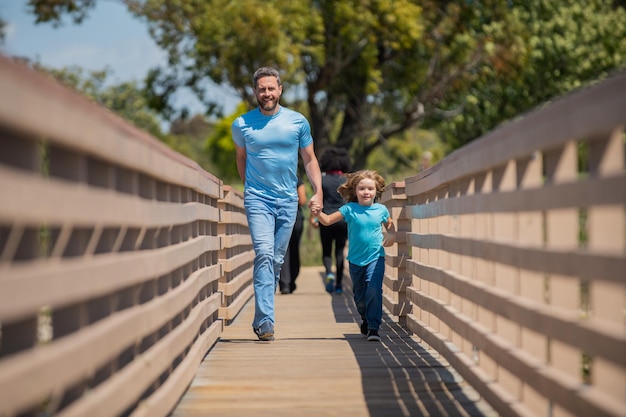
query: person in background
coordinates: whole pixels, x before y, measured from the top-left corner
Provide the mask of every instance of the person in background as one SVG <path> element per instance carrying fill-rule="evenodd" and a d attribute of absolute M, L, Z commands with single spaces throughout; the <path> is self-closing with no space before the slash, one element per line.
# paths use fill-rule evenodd
<path fill-rule="evenodd" d="M 385 255 L 384 246 L 390 246 L 394 243 L 396 238 L 395 227 L 386 206 L 376 202 L 385 187 L 385 181 L 376 171 L 368 170 L 363 170 L 347 175 L 347 181 L 339 187 L 338 191 L 347 202 L 332 214 L 328 215 L 320 209 L 311 209 L 322 225 L 330 225 L 344 219 L 348 225 L 348 238 L 350 242 L 348 252 L 349 270 L 352 281 L 355 303 L 362 322 L 360 327 L 361 333 L 366 335 L 369 341 L 380 341 L 379 330 L 382 320 L 382 288 L 385 265 Z M 382 233 L 384 225 L 387 233 Z"/>
<path fill-rule="evenodd" d="M 298 209 L 296 219 L 282 267 L 280 271 L 280 290 L 281 294 L 289 294 L 296 290 L 296 285 L 295 281 L 299 274 L 301 265 L 300 260 L 300 248 L 299 248 L 304 226 L 304 216 L 301 208 L 305 206 L 307 201 L 306 188 L 301 178 L 299 176 L 297 189 L 298 197 Z"/>
<path fill-rule="evenodd" d="M 279 73 L 275 68 L 263 67 L 256 70 L 253 75 L 253 90 L 258 103 L 258 107 L 236 118 L 231 125 L 232 138 L 235 145 L 237 169 L 244 184 L 244 206 L 254 250 L 253 283 L 255 299 L 255 311 L 252 327 L 260 341 L 274 341 L 275 311 L 275 295 L 280 277 L 280 270 L 296 218 L 298 206 L 297 183 L 298 153 L 302 158 L 305 171 L 314 191 L 308 206 L 313 210 L 321 210 L 323 206 L 320 169 L 315 153 L 309 123 L 303 115 L 295 111 L 281 106 L 279 102 L 283 89 Z"/>
<path fill-rule="evenodd" d="M 343 290 L 342 286 L 344 265 L 344 253 L 348 235 L 348 225 L 343 219 L 329 226 L 320 225 L 312 214 L 310 221 L 311 227 L 319 227 L 322 250 L 322 260 L 325 270 L 325 282 L 326 290 L 331 293 L 341 294 Z M 343 174 L 348 173 L 351 169 L 351 163 L 348 151 L 342 148 L 330 147 L 323 152 L 319 159 L 320 168 L 322 172 L 323 208 L 323 212 L 329 215 L 335 212 L 344 204 L 344 200 L 337 190 L 346 180 Z M 335 274 L 333 270 L 333 244 L 334 242 Z"/>

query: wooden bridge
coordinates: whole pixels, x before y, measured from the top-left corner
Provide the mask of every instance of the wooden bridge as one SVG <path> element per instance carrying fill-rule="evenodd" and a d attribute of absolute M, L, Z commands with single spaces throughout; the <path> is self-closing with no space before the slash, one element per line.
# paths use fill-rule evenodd
<path fill-rule="evenodd" d="M 626 416 L 626 183 L 624 126 L 626 122 L 626 72 L 571 94 L 504 125 L 456 151 L 435 166 L 388 186 L 383 197 L 400 231 L 398 243 L 387 250 L 384 295 L 385 318 L 382 343 L 367 342 L 359 335 L 349 291 L 340 297 L 324 293 L 317 269 L 304 269 L 297 293 L 277 297 L 277 341 L 268 344 L 255 341 L 250 326 L 253 252 L 243 208 L 243 195 L 200 167 L 118 117 L 42 75 L 0 57 L 0 417 L 251 415 L 266 412 L 276 415 L 433 416 Z"/>
<path fill-rule="evenodd" d="M 436 351 L 424 346 L 389 316 L 385 315 L 381 329 L 382 343 L 369 342 L 360 333 L 350 285 L 342 296 L 325 292 L 322 276 L 323 268 L 306 267 L 298 278 L 298 288 L 293 294 L 276 296 L 276 340 L 270 343 L 258 341 L 251 329 L 255 303 L 248 303 L 233 323 L 225 329 L 220 339 L 201 364 L 192 383 L 171 417 L 232 416 L 257 416 L 261 411 L 276 416 L 339 416 L 493 416 L 497 415 Z"/>

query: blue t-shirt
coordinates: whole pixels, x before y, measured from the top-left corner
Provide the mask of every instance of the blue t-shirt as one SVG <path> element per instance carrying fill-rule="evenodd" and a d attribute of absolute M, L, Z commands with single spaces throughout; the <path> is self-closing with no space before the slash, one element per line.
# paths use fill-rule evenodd
<path fill-rule="evenodd" d="M 348 235 L 349 247 L 347 259 L 351 263 L 360 266 L 364 266 L 379 258 L 385 256 L 384 246 L 382 246 L 383 236 L 382 223 L 387 223 L 389 216 L 389 212 L 386 206 L 379 203 L 375 203 L 370 206 L 365 206 L 361 205 L 356 202 L 350 202 L 338 208 L 348 225 Z"/>
<path fill-rule="evenodd" d="M 237 146 L 245 148 L 247 157 L 244 186 L 247 192 L 274 198 L 297 198 L 297 177 L 298 153 L 300 148 L 304 148 L 313 143 L 308 121 L 302 114 L 281 106 L 278 112 L 271 116 L 266 116 L 257 108 L 246 113 L 237 118 L 232 124 L 231 129 L 233 140 Z"/>

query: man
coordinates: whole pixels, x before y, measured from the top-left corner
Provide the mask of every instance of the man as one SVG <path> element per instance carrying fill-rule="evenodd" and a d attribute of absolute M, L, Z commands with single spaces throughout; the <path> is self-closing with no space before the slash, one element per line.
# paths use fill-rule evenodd
<path fill-rule="evenodd" d="M 240 116 L 233 122 L 231 129 L 236 151 L 237 168 L 244 185 L 244 205 L 255 252 L 253 279 L 255 296 L 255 315 L 251 326 L 261 341 L 274 341 L 274 296 L 280 277 L 280 270 L 296 218 L 298 204 L 297 183 L 298 151 L 302 158 L 307 176 L 313 188 L 313 195 L 309 203 L 309 208 L 320 210 L 323 206 L 320 168 L 315 154 L 308 121 L 302 114 L 280 106 L 279 101 L 282 94 L 282 86 L 278 70 L 263 66 L 253 74 L 253 85 L 258 107 Z"/>

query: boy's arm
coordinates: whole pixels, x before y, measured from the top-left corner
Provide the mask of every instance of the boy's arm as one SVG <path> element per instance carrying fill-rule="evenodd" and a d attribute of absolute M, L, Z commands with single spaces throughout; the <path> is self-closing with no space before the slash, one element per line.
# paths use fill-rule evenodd
<path fill-rule="evenodd" d="M 322 212 L 323 211 L 319 211 L 319 212 L 315 214 L 319 220 L 320 223 L 326 226 L 332 225 L 333 224 L 341 220 L 344 218 L 341 212 L 339 211 L 333 212 L 332 214 L 328 215 L 327 214 Z"/>
<path fill-rule="evenodd" d="M 383 233 L 384 238 L 382 243 L 384 247 L 392 246 L 396 241 L 396 233 L 395 226 L 391 217 L 389 217 L 386 223 L 383 223 L 384 227 L 385 225 L 386 232 Z"/>

